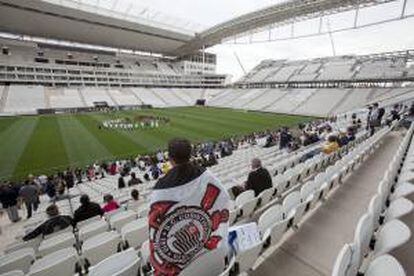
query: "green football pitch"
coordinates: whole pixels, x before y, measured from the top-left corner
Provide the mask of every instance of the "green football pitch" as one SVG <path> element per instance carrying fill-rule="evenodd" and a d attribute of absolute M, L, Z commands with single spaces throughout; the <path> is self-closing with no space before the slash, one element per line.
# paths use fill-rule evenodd
<path fill-rule="evenodd" d="M 30 173 L 35 174 L 45 173 L 49 174 L 68 167 L 83 166 L 102 160 L 112 160 L 116 158 L 131 156 L 138 154 L 149 153 L 165 148 L 168 140 L 175 137 L 185 137 L 195 142 L 217 140 L 229 136 L 246 134 L 256 131 L 268 129 L 275 129 L 281 126 L 294 126 L 301 122 L 308 121 L 313 118 L 305 117 L 273 114 L 225 109 L 188 107 L 187 108 L 154 109 L 108 113 L 93 113 L 74 115 L 53 115 L 9 117 L 0 119 L 0 179 L 13 179 L 25 177 Z M 99 129 L 99 125 L 106 120 L 136 116 L 140 115 L 160 116 L 170 118 L 170 123 L 163 125 L 156 129 L 146 129 L 130 131 L 113 129 L 109 130 Z"/>

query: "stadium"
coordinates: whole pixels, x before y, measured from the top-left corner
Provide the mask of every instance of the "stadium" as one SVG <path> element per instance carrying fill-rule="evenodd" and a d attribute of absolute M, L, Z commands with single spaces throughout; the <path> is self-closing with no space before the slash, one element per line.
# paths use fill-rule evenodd
<path fill-rule="evenodd" d="M 414 176 L 412 167 L 414 155 L 414 53 L 413 29 L 414 0 L 293 0 L 227 1 L 178 1 L 88 0 L 0 0 L 0 276 L 43 276 L 62 275 L 121 276 L 169 275 L 227 276 L 244 275 L 341 276 L 414 276 Z"/>

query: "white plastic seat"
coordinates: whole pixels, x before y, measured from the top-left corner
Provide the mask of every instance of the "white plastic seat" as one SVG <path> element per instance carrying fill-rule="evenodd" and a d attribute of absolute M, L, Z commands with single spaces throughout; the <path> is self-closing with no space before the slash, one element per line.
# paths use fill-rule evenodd
<path fill-rule="evenodd" d="M 355 255 L 357 267 L 361 265 L 363 257 L 367 255 L 370 251 L 370 247 L 369 246 L 372 238 L 373 232 L 373 219 L 371 214 L 369 213 L 365 213 L 360 219 L 358 222 L 355 232 L 354 239 L 355 237 L 355 246 L 359 248 L 359 255 Z"/>
<path fill-rule="evenodd" d="M 206 253 L 200 257 L 194 259 L 180 274 L 180 276 L 193 276 L 195 275 L 200 276 L 204 276 L 219 275 L 224 271 L 225 267 L 225 257 L 227 252 L 225 251 L 226 246 L 223 246 L 217 249 Z"/>
<path fill-rule="evenodd" d="M 260 206 L 264 206 L 268 203 L 269 203 L 273 195 L 274 191 L 275 188 L 270 188 L 261 192 L 258 196 L 261 202 L 260 201 Z"/>
<path fill-rule="evenodd" d="M 234 209 L 230 210 L 229 215 L 229 223 L 230 225 L 234 224 L 237 220 L 240 213 L 240 209 L 236 207 Z"/>
<path fill-rule="evenodd" d="M 105 232 L 95 236 L 85 241 L 82 246 L 82 252 L 83 252 L 82 256 L 88 261 L 90 265 L 94 265 L 118 251 L 118 247 L 121 241 L 121 236 L 116 232 L 113 231 L 109 232 Z"/>
<path fill-rule="evenodd" d="M 402 217 L 412 212 L 414 208 L 414 204 L 409 200 L 403 197 L 397 199 L 392 201 L 386 212 L 385 219 L 385 221 L 388 221 Z"/>
<path fill-rule="evenodd" d="M 286 196 L 286 197 L 283 201 L 282 208 L 283 206 L 283 211 L 285 215 L 285 218 L 293 218 L 295 215 L 296 208 L 298 207 L 301 202 L 301 198 L 300 193 L 301 192 L 295 191 Z"/>
<path fill-rule="evenodd" d="M 240 205 L 241 213 L 242 217 L 245 218 L 251 216 L 255 210 L 257 206 L 258 198 L 254 198 L 246 202 L 241 206 Z"/>
<path fill-rule="evenodd" d="M 333 269 L 332 276 L 351 276 L 349 273 L 348 269 L 351 263 L 352 259 L 352 248 L 350 244 L 345 244 L 344 246 L 339 253 L 336 259 Z"/>
<path fill-rule="evenodd" d="M 275 205 L 268 209 L 259 217 L 258 222 L 258 226 L 261 233 L 264 234 L 267 229 L 270 229 L 271 226 L 277 222 L 283 220 L 283 209 L 281 205 Z"/>
<path fill-rule="evenodd" d="M 29 241 L 13 243 L 7 246 L 7 247 L 4 251 L 5 255 L 6 254 L 25 248 L 32 248 L 36 252 L 42 240 L 42 238 L 43 237 L 39 236 L 37 238 L 29 240 Z"/>
<path fill-rule="evenodd" d="M 135 220 L 123 226 L 121 230 L 122 239 L 124 243 L 131 247 L 136 249 L 140 247 L 148 238 L 148 227 L 147 218 L 141 218 L 137 220 Z"/>
<path fill-rule="evenodd" d="M 395 191 L 392 195 L 392 199 L 397 199 L 401 197 L 405 197 L 409 196 L 414 193 L 414 184 L 412 184 L 408 182 L 404 182 L 397 185 Z"/>
<path fill-rule="evenodd" d="M 111 228 L 120 232 L 122 227 L 126 224 L 136 219 L 137 218 L 137 214 L 135 212 L 129 211 L 123 211 L 125 212 L 120 212 L 112 216 L 111 217 L 109 221 Z"/>
<path fill-rule="evenodd" d="M 28 275 L 33 276 L 56 276 L 54 275 L 70 276 L 75 274 L 75 267 L 79 260 L 76 250 L 72 247 L 73 248 L 68 248 L 59 250 L 47 255 L 40 259 L 34 262 L 30 269 L 30 271 Z"/>
<path fill-rule="evenodd" d="M 239 195 L 237 197 L 235 200 L 235 205 L 239 207 L 240 207 L 246 203 L 256 197 L 253 190 L 248 190 L 246 191 L 245 191 Z"/>
<path fill-rule="evenodd" d="M 93 217 L 82 221 L 80 221 L 77 223 L 77 227 L 79 228 L 89 224 L 92 223 L 99 221 L 102 221 L 102 217 L 98 215 L 98 216 Z"/>
<path fill-rule="evenodd" d="M 89 269 L 89 276 L 134 276 L 138 275 L 140 264 L 140 259 L 136 251 L 132 248 L 113 255 L 105 259 Z"/>
<path fill-rule="evenodd" d="M 406 274 L 403 268 L 399 262 L 393 257 L 389 255 L 383 255 L 379 257 L 370 262 L 370 263 L 364 275 L 367 276 L 405 276 Z"/>
<path fill-rule="evenodd" d="M 250 270 L 257 260 L 261 252 L 263 245 L 262 241 L 252 247 L 242 252 L 239 252 L 236 256 L 236 263 L 238 267 L 238 272 L 241 273 Z"/>
<path fill-rule="evenodd" d="M 12 270 L 14 271 L 10 271 L 2 274 L 0 276 L 24 276 L 24 273 L 22 271 L 16 270 Z"/>
<path fill-rule="evenodd" d="M 385 254 L 400 246 L 404 244 L 409 240 L 411 236 L 411 232 L 408 226 L 399 220 L 392 220 L 387 223 L 383 226 L 379 232 L 376 237 L 376 241 L 374 253 L 375 257 Z"/>
<path fill-rule="evenodd" d="M 2 256 L 0 258 L 0 273 L 3 273 L 15 270 L 19 270 L 25 273 L 29 271 L 30 266 L 35 259 L 35 253 L 33 249 L 31 248 L 24 248 L 19 250 L 18 250 Z"/>
<path fill-rule="evenodd" d="M 40 246 L 38 251 L 40 256 L 44 256 L 54 252 L 55 251 L 66 248 L 71 247 L 75 244 L 76 241 L 74 235 L 70 232 L 66 232 L 53 237 L 52 237 L 41 242 Z"/>
<path fill-rule="evenodd" d="M 277 244 L 283 237 L 284 233 L 287 231 L 288 227 L 289 219 L 285 219 L 276 222 L 271 225 L 271 226 L 267 228 L 263 234 L 262 238 L 263 242 L 268 241 L 269 238 L 270 240 L 270 244 L 273 245 Z"/>
<path fill-rule="evenodd" d="M 108 226 L 107 222 L 106 222 L 102 220 L 96 220 L 93 222 L 89 222 L 91 223 L 86 224 L 79 228 L 79 238 L 81 241 L 85 241 L 89 238 L 109 230 L 109 226 Z"/>

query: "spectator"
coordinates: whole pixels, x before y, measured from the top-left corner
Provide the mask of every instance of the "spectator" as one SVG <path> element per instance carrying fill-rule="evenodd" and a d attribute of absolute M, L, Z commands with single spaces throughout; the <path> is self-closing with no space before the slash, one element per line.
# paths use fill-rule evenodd
<path fill-rule="evenodd" d="M 140 184 L 142 184 L 143 183 L 141 179 L 137 178 L 135 173 L 133 171 L 131 174 L 131 178 L 128 183 L 128 186 L 134 186 Z"/>
<path fill-rule="evenodd" d="M 251 165 L 252 171 L 249 173 L 247 181 L 245 183 L 245 189 L 248 190 L 253 190 L 255 194 L 255 196 L 257 196 L 263 191 L 267 189 L 272 187 L 272 179 L 267 169 L 263 168 L 260 160 L 256 158 L 252 160 Z"/>
<path fill-rule="evenodd" d="M 99 204 L 90 201 L 90 199 L 88 195 L 85 194 L 80 197 L 80 202 L 81 206 L 74 212 L 74 222 L 75 224 L 81 221 L 83 221 L 96 216 L 102 216 L 104 213 Z"/>
<path fill-rule="evenodd" d="M 118 189 L 122 189 L 126 187 L 123 173 L 121 173 L 120 177 L 118 179 Z"/>
<path fill-rule="evenodd" d="M 230 198 L 218 179 L 207 170 L 192 164 L 190 160 L 192 148 L 188 140 L 182 139 L 173 139 L 168 146 L 169 158 L 173 167 L 166 175 L 157 182 L 151 196 L 149 219 L 150 235 L 150 245 L 151 263 L 155 271 L 155 275 L 177 275 L 184 269 L 196 258 L 201 260 L 206 253 L 215 253 L 215 262 L 211 259 L 210 264 L 224 266 L 224 256 L 223 251 L 227 251 L 227 241 Z M 170 258 L 166 258 L 170 251 L 175 253 Z"/>
<path fill-rule="evenodd" d="M 48 216 L 48 220 L 47 220 L 39 226 L 22 238 L 26 241 L 36 238 L 40 235 L 46 236 L 58 231 L 63 230 L 70 226 L 74 226 L 73 220 L 70 216 L 60 215 L 58 207 L 54 203 L 46 208 L 46 213 Z"/>
<path fill-rule="evenodd" d="M 32 217 L 32 213 L 33 211 L 37 211 L 39 204 L 39 196 L 38 198 L 39 192 L 38 187 L 32 182 L 28 180 L 27 180 L 24 185 L 20 190 L 19 195 L 22 199 L 26 207 L 27 211 L 27 219 L 31 218 Z"/>
<path fill-rule="evenodd" d="M 135 189 L 134 188 L 131 192 L 131 198 L 128 202 L 127 205 L 127 209 L 132 211 L 137 212 L 139 208 L 143 203 L 139 200 L 139 191 Z"/>
<path fill-rule="evenodd" d="M 292 140 L 292 136 L 289 131 L 288 128 L 283 128 L 280 133 L 279 136 L 280 136 L 279 147 L 280 149 L 284 149 L 287 148 Z"/>
<path fill-rule="evenodd" d="M 49 200 L 54 200 L 56 196 L 56 189 L 54 181 L 52 176 L 49 176 L 46 183 L 45 188 L 45 192 L 48 196 L 51 199 Z"/>
<path fill-rule="evenodd" d="M 21 218 L 19 217 L 18 210 L 18 205 L 17 207 L 18 202 L 17 200 L 19 195 L 18 190 L 13 184 L 6 184 L 1 186 L 0 187 L 0 202 L 7 213 L 10 221 L 14 223 L 20 221 Z"/>
<path fill-rule="evenodd" d="M 328 141 L 326 143 L 323 147 L 323 152 L 326 154 L 330 154 L 338 150 L 339 149 L 339 145 L 337 141 L 338 140 L 336 136 L 332 135 L 328 137 Z"/>
<path fill-rule="evenodd" d="M 120 206 L 119 205 L 114 199 L 112 195 L 108 194 L 104 196 L 104 200 L 105 204 L 102 209 L 104 213 L 106 213 L 114 211 L 118 209 L 119 209 Z"/>

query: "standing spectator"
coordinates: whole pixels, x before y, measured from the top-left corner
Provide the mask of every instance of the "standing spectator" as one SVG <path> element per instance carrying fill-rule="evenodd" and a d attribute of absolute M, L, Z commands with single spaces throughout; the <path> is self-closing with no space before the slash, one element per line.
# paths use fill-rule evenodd
<path fill-rule="evenodd" d="M 55 200 L 56 194 L 56 187 L 52 176 L 49 176 L 46 183 L 45 188 L 45 192 L 51 200 Z"/>
<path fill-rule="evenodd" d="M 122 189 L 126 187 L 123 173 L 121 173 L 120 177 L 118 179 L 118 189 Z"/>
<path fill-rule="evenodd" d="M 19 194 L 17 189 L 12 183 L 10 184 L 5 184 L 0 186 L 0 202 L 7 213 L 10 221 L 14 223 L 20 221 L 21 218 L 19 216 L 17 203 L 18 205 L 18 198 Z"/>
<path fill-rule="evenodd" d="M 114 199 L 112 195 L 108 194 L 104 196 L 104 200 L 105 204 L 102 209 L 104 213 L 106 213 L 114 211 L 118 209 L 119 209 L 120 206 L 119 205 Z"/>
<path fill-rule="evenodd" d="M 28 180 L 24 183 L 26 184 L 21 188 L 19 192 L 19 196 L 22 198 L 27 210 L 27 219 L 31 218 L 32 217 L 32 213 L 33 211 L 37 211 L 39 203 L 39 191 L 37 186 L 32 182 Z"/>
<path fill-rule="evenodd" d="M 88 195 L 85 194 L 80 197 L 80 202 L 81 206 L 74 212 L 74 222 L 75 224 L 81 221 L 83 221 L 96 216 L 103 216 L 104 213 L 99 204 L 90 201 L 90 199 Z"/>
<path fill-rule="evenodd" d="M 73 220 L 70 216 L 60 215 L 58 207 L 54 204 L 47 207 L 46 212 L 49 218 L 43 223 L 25 236 L 23 238 L 24 242 L 35 238 L 40 235 L 44 236 L 49 235 L 55 232 L 65 229 L 70 226 L 74 226 Z"/>
<path fill-rule="evenodd" d="M 214 256 L 216 260 L 210 260 L 211 265 L 224 267 L 224 260 L 227 250 L 227 241 L 230 198 L 218 179 L 212 175 L 209 171 L 197 166 L 190 162 L 192 148 L 190 142 L 184 139 L 173 139 L 168 146 L 169 158 L 173 167 L 166 175 L 157 182 L 151 195 L 150 210 L 148 221 L 150 229 L 150 245 L 151 263 L 155 271 L 155 275 L 177 275 L 197 258 L 202 260 L 206 253 Z M 170 255 L 170 251 L 175 253 Z"/>
<path fill-rule="evenodd" d="M 287 148 L 292 140 L 292 136 L 289 131 L 288 128 L 283 128 L 280 133 L 279 136 L 279 148 L 281 149 L 283 149 Z"/>
<path fill-rule="evenodd" d="M 245 190 L 253 190 L 255 194 L 255 196 L 257 196 L 263 191 L 267 189 L 272 187 L 272 179 L 267 169 L 263 168 L 261 163 L 261 159 L 256 158 L 252 160 L 251 165 L 252 171 L 249 173 L 247 181 L 245 183 Z"/>

